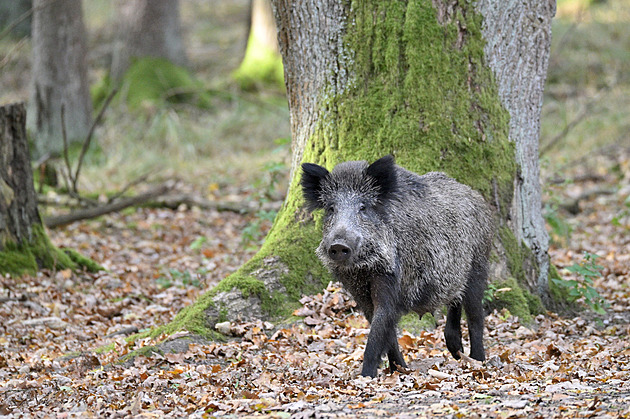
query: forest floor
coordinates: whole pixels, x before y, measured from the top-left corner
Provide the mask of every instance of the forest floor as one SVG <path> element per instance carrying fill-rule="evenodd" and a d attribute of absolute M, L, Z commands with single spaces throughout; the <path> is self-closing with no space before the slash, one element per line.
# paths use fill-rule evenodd
<path fill-rule="evenodd" d="M 303 320 L 290 325 L 261 322 L 222 325 L 232 337 L 227 342 L 185 341 L 186 334 L 127 342 L 128 336 L 171 321 L 178 312 L 249 259 L 270 225 L 258 216 L 183 207 L 177 210 L 150 208 L 132 209 L 48 231 L 55 245 L 79 250 L 108 269 L 95 274 L 45 270 L 34 276 L 0 277 L 0 416 L 17 417 L 327 417 L 584 417 L 603 418 L 630 417 L 630 154 L 628 138 L 629 11 L 624 1 L 599 2 L 591 9 L 569 10 L 582 1 L 559 1 L 542 123 L 543 175 L 547 219 L 552 237 L 551 260 L 565 280 L 585 279 L 566 269 L 584 262 L 584 253 L 599 255 L 592 283 L 608 304 L 603 315 L 585 308 L 572 314 L 547 312 L 526 323 L 505 311 L 489 313 L 486 320 L 486 363 L 453 360 L 443 340 L 444 318 L 437 315 L 437 329 L 417 332 L 401 331 L 399 342 L 411 371 L 391 374 L 381 368 L 376 379 L 358 377 L 369 326 L 342 290 L 334 284 L 320 294 L 303 298 L 303 308 L 294 313 Z M 244 51 L 248 1 L 182 2 L 189 41 L 188 50 L 195 74 L 223 93 L 211 111 L 152 108 L 142 118 L 112 107 L 94 136 L 101 148 L 83 170 L 82 189 L 98 194 L 120 187 L 143 173 L 159 173 L 162 179 L 178 178 L 194 184 L 179 187 L 210 199 L 251 202 L 259 199 L 258 189 L 274 192 L 264 199 L 278 200 L 286 185 L 286 169 L 276 170 L 289 153 L 275 139 L 289 136 L 288 111 L 275 97 L 239 92 L 229 80 Z M 0 97 L 4 102 L 27 99 L 30 73 L 28 42 L 8 43 L 4 39 L 0 49 L 13 59 L 0 62 Z M 103 51 L 114 36 L 112 1 L 83 2 L 90 31 L 92 80 L 97 81 L 105 75 Z M 559 205 L 580 200 L 571 214 Z M 160 340 L 167 339 L 162 353 L 150 350 Z M 121 362 L 122 357 L 138 349 L 143 355 Z"/>
<path fill-rule="evenodd" d="M 178 353 L 149 351 L 126 362 L 120 362 L 122 355 L 157 343 L 148 338 L 129 343 L 124 339 L 130 334 L 168 322 L 183 307 L 235 269 L 253 253 L 243 243 L 243 234 L 257 218 L 233 213 L 184 208 L 178 210 L 139 208 L 50 231 L 56 245 L 78 249 L 109 269 L 95 274 L 48 270 L 35 276 L 1 278 L 0 327 L 0 415 L 46 417 L 162 416 L 371 417 L 385 416 L 406 417 L 630 417 L 630 217 L 627 204 L 629 170 L 623 179 L 609 175 L 557 188 L 555 199 L 567 200 L 594 188 L 621 185 L 617 193 L 595 195 L 580 202 L 578 215 L 564 214 L 564 222 L 572 231 L 561 247 L 552 246 L 551 259 L 566 280 L 576 277 L 564 268 L 583 262 L 583 251 L 601 256 L 596 260 L 603 268 L 593 284 L 608 303 L 605 315 L 586 310 L 565 317 L 548 311 L 526 324 L 506 311 L 489 313 L 486 322 L 487 362 L 455 361 L 447 352 L 443 338 L 444 319 L 439 316 L 437 329 L 412 333 L 402 330 L 399 341 L 411 370 L 404 375 L 380 370 L 377 379 L 358 377 L 369 326 L 345 293 L 334 283 L 317 295 L 303 297 L 303 308 L 294 313 L 304 321 L 288 325 L 254 322 L 223 325 L 232 338 L 228 342 L 186 341 L 182 332 L 167 339 Z M 629 155 L 616 155 L 627 166 Z"/>

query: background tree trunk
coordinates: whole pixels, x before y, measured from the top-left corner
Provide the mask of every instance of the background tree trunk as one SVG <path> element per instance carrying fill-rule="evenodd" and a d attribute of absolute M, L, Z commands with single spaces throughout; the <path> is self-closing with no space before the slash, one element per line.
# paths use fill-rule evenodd
<path fill-rule="evenodd" d="M 43 227 L 37 206 L 37 198 L 34 188 L 25 126 L 26 112 L 24 104 L 14 104 L 0 107 L 0 274 L 10 273 L 12 274 L 33 273 L 40 268 L 76 268 L 83 266 L 92 271 L 102 269 L 97 264 L 73 251 L 61 251 L 52 245 Z"/>
<path fill-rule="evenodd" d="M 329 278 L 313 253 L 321 237 L 321 223 L 304 210 L 299 183 L 301 162 L 309 161 L 331 168 L 340 161 L 361 159 L 372 161 L 388 153 L 394 154 L 399 164 L 420 174 L 438 169 L 479 190 L 495 208 L 497 232 L 493 254 L 496 261 L 491 280 L 512 291 L 496 297 L 514 313 L 524 318 L 540 309 L 540 299 L 528 292 L 527 287 L 547 298 L 546 236 L 525 233 L 525 224 L 541 226 L 537 155 L 538 131 L 537 127 L 550 44 L 549 34 L 554 5 L 540 6 L 533 0 L 508 8 L 500 0 L 472 3 L 461 1 L 355 2 L 307 0 L 303 1 L 275 0 L 274 4 L 291 116 L 293 155 L 290 187 L 285 202 L 260 252 L 250 261 L 179 315 L 170 327 L 202 332 L 219 319 L 226 318 L 287 315 L 301 295 L 320 288 Z M 501 51 L 501 45 L 517 45 L 518 54 Z M 500 23 L 487 21 L 496 18 L 487 10 L 501 10 Z M 534 258 L 525 237 L 538 246 Z M 511 25 L 505 25 L 505 16 L 512 16 Z"/>
<path fill-rule="evenodd" d="M 259 83 L 277 84 L 282 86 L 284 81 L 283 74 L 282 58 L 280 55 L 277 38 L 277 31 L 272 8 L 270 0 L 251 0 L 251 15 L 247 46 L 243 60 L 234 74 L 235 79 L 239 82 L 244 89 L 252 89 Z"/>
<path fill-rule="evenodd" d="M 119 44 L 114 53 L 111 72 L 112 77 L 116 80 L 120 79 L 129 66 L 134 57 L 149 57 L 164 58 L 179 66 L 187 66 L 187 60 L 182 35 L 179 0 L 134 0 L 122 2 L 120 11 L 121 19 L 120 27 L 121 39 Z"/>
<path fill-rule="evenodd" d="M 92 120 L 92 106 L 87 75 L 87 66 L 86 33 L 83 22 L 81 0 L 34 0 L 32 41 L 33 55 L 32 80 L 27 125 L 34 139 L 36 157 L 49 153 L 59 155 L 63 149 L 63 141 L 61 125 L 61 106 L 65 105 L 65 123 L 69 142 L 80 142 L 85 138 Z"/>

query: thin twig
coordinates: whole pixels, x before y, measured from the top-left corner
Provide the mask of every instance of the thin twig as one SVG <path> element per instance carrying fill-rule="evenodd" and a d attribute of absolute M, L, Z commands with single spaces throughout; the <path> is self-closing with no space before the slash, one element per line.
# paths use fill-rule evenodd
<path fill-rule="evenodd" d="M 102 118 L 105 111 L 109 105 L 111 101 L 118 91 L 115 87 L 109 95 L 105 101 L 93 123 L 83 144 L 74 176 L 73 181 L 73 188 L 76 192 L 76 184 L 78 181 L 79 176 L 81 167 L 83 162 L 84 156 L 88 149 L 95 129 L 100 122 Z"/>
<path fill-rule="evenodd" d="M 18 41 L 7 54 L 0 62 L 0 70 L 6 66 L 11 60 L 12 59 L 12 55 L 17 53 L 27 42 L 27 38 L 25 37 Z"/>
<path fill-rule="evenodd" d="M 19 17 L 8 25 L 0 34 L 0 40 L 9 34 L 16 27 L 23 21 L 27 19 L 36 11 L 44 8 L 59 0 L 50 0 L 36 7 L 32 7 L 27 11 L 25 12 Z"/>
<path fill-rule="evenodd" d="M 539 155 L 542 156 L 546 153 L 552 148 L 561 140 L 566 137 L 571 130 L 577 125 L 584 120 L 587 115 L 590 111 L 593 104 L 593 102 L 588 103 L 576 117 L 567 124 L 565 126 L 561 132 L 557 134 L 547 143 L 542 145 L 539 152 Z"/>
<path fill-rule="evenodd" d="M 139 176 L 130 182 L 127 183 L 121 190 L 117 192 L 108 199 L 106 203 L 111 203 L 122 196 L 133 186 L 135 186 L 140 183 L 145 181 L 155 170 L 151 170 L 144 174 Z"/>
<path fill-rule="evenodd" d="M 589 117 L 594 115 L 589 115 L 592 109 L 595 105 L 599 104 L 603 96 L 610 91 L 616 86 L 617 82 L 615 81 L 610 84 L 599 89 L 589 100 L 575 118 L 574 118 L 566 124 L 562 131 L 556 135 L 550 140 L 544 144 L 541 143 L 541 146 L 539 150 L 539 156 L 542 156 L 552 148 L 561 140 L 566 137 L 571 130 L 580 123 Z"/>
<path fill-rule="evenodd" d="M 253 202 L 249 203 L 245 201 L 239 202 L 230 202 L 210 201 L 196 196 L 185 194 L 167 195 L 157 199 L 152 203 L 171 209 L 176 209 L 181 205 L 185 205 L 189 207 L 198 207 L 202 209 L 215 210 L 222 212 L 233 212 L 241 214 L 254 213 L 260 209 L 267 211 L 273 210 L 278 211 L 281 207 L 283 201 L 278 201 L 268 202 L 258 205 Z"/>
<path fill-rule="evenodd" d="M 625 151 L 630 151 L 630 147 L 625 147 L 621 144 L 626 142 L 627 134 L 624 132 L 614 141 L 609 144 L 602 146 L 590 151 L 589 153 L 568 162 L 555 169 L 555 173 L 562 173 L 576 166 L 585 164 L 597 156 L 606 156 L 610 157 L 610 154 L 619 155 Z M 562 181 L 549 177 L 544 180 L 544 183 L 558 184 L 565 181 L 563 178 Z M 573 181 L 579 181 L 579 179 L 573 179 Z"/>
<path fill-rule="evenodd" d="M 77 192 L 72 191 L 68 191 L 68 195 L 73 198 L 77 199 L 77 201 L 85 206 L 87 206 L 94 207 L 99 205 L 99 201 L 82 196 Z"/>
<path fill-rule="evenodd" d="M 64 175 L 64 181 L 65 179 L 67 189 L 71 191 L 69 182 L 72 183 L 73 187 L 72 191 L 76 193 L 76 184 L 72 177 L 72 170 L 69 159 L 69 149 L 65 120 L 65 103 L 62 103 L 60 110 L 61 125 L 63 144 L 64 144 L 63 151 L 64 158 L 67 170 L 68 177 L 66 178 Z"/>

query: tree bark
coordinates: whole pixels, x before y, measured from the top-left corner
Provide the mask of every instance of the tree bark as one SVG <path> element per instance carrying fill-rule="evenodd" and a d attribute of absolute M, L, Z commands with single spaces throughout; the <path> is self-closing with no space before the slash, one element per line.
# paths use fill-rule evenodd
<path fill-rule="evenodd" d="M 186 66 L 188 62 L 182 37 L 182 31 L 180 15 L 180 0 L 135 0 L 127 1 L 121 5 L 121 22 L 120 26 L 121 40 L 115 52 L 111 71 L 112 77 L 116 80 L 120 79 L 129 66 L 133 58 L 144 57 L 164 58 L 180 66 Z"/>
<path fill-rule="evenodd" d="M 37 207 L 37 197 L 34 189 L 25 127 L 26 111 L 23 104 L 14 104 L 0 107 L 0 250 L 2 250 L 5 243 L 9 241 L 19 244 L 31 241 L 33 237 L 32 226 L 41 222 Z"/>
<path fill-rule="evenodd" d="M 61 106 L 65 107 L 65 124 L 69 143 L 82 142 L 90 128 L 92 116 L 92 106 L 87 75 L 87 64 L 86 33 L 83 21 L 81 0 L 35 0 L 34 5 L 32 38 L 33 52 L 33 71 L 27 125 L 34 138 L 36 158 L 46 154 L 60 155 L 64 148 L 61 121 Z"/>
<path fill-rule="evenodd" d="M 26 112 L 24 104 L 14 104 L 0 107 L 0 274 L 8 273 L 18 275 L 25 273 L 33 274 L 40 268 L 59 269 L 84 267 L 92 271 L 103 269 L 97 264 L 73 251 L 62 251 L 53 246 L 45 232 L 37 207 L 37 199 L 33 183 L 25 124 Z"/>
<path fill-rule="evenodd" d="M 539 155 L 540 117 L 543 100 L 543 92 L 547 72 L 551 39 L 551 20 L 555 14 L 555 0 L 531 1 L 525 2 L 514 0 L 497 3 L 493 1 L 485 0 L 478 2 L 477 7 L 484 18 L 483 35 L 487 42 L 484 48 L 486 59 L 496 78 L 502 104 L 510 112 L 510 126 L 509 137 L 515 144 L 515 155 L 519 170 L 515 180 L 515 194 L 510 210 L 509 224 L 518 242 L 522 242 L 533 254 L 534 260 L 524 266 L 528 271 L 525 277 L 528 288 L 542 297 L 545 303 L 549 303 L 548 292 L 549 259 L 548 254 L 549 240 L 541 210 L 542 205 L 540 180 Z M 515 28 L 515 36 L 503 36 L 503 28 Z"/>
<path fill-rule="evenodd" d="M 328 280 L 313 252 L 321 237 L 321 225 L 317 214 L 314 218 L 304 210 L 299 183 L 299 166 L 304 161 L 331 167 L 344 160 L 373 160 L 392 152 L 398 164 L 419 173 L 441 170 L 480 191 L 494 207 L 498 234 L 495 240 L 492 280 L 512 290 L 508 303 L 515 314 L 525 317 L 541 306 L 533 291 L 546 300 L 548 267 L 546 236 L 542 225 L 537 153 L 540 104 L 550 45 L 550 27 L 554 5 L 540 6 L 536 0 L 524 1 L 509 9 L 499 0 L 474 3 L 450 0 L 383 2 L 375 1 L 306 0 L 302 1 L 274 0 L 275 11 L 291 117 L 293 154 L 290 187 L 284 204 L 261 250 L 252 260 L 179 315 L 170 327 L 202 331 L 219 317 L 226 318 L 287 315 L 296 304 L 296 300 Z M 501 49 L 502 45 L 517 46 L 518 55 Z M 491 11 L 501 11 L 497 17 Z"/>

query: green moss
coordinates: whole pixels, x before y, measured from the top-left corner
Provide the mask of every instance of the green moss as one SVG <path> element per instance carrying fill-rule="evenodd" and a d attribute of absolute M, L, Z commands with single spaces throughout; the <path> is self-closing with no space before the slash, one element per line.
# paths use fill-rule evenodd
<path fill-rule="evenodd" d="M 46 268 L 51 269 L 69 269 L 78 270 L 84 268 L 91 272 L 93 272 L 103 269 L 100 265 L 72 250 L 64 250 L 56 248 L 50 241 L 44 229 L 41 225 L 34 224 L 31 228 L 31 240 L 27 243 L 17 244 L 13 242 L 6 240 L 0 253 L 0 272 L 15 275 L 29 274 L 34 275 L 38 269 Z"/>
<path fill-rule="evenodd" d="M 90 87 L 90 93 L 94 109 L 99 109 L 113 90 L 113 86 L 111 78 L 109 74 L 106 74 L 105 76 L 97 80 L 95 84 Z"/>
<path fill-rule="evenodd" d="M 212 298 L 216 293 L 211 290 L 198 297 L 194 304 L 186 307 L 180 311 L 170 323 L 150 330 L 135 336 L 134 339 L 146 337 L 150 337 L 155 338 L 163 334 L 170 335 L 178 331 L 187 330 L 192 333 L 209 339 L 221 341 L 225 340 L 225 336 L 213 329 L 210 325 L 213 319 L 208 319 L 206 312 L 209 309 L 215 307 Z"/>
<path fill-rule="evenodd" d="M 32 252 L 22 246 L 18 246 L 13 243 L 6 243 L 4 250 L 0 251 L 0 272 L 3 274 L 9 274 L 17 276 L 24 274 L 29 274 L 33 275 L 37 272 L 38 268 L 37 262 Z"/>
<path fill-rule="evenodd" d="M 182 67 L 178 66 L 163 58 L 145 57 L 134 60 L 122 79 L 120 95 L 124 98 L 130 109 L 139 109 L 145 106 L 161 106 L 167 103 L 189 103 L 205 109 L 209 108 L 211 104 L 211 98 L 202 83 L 193 77 L 189 71 Z M 95 93 L 96 98 L 101 97 Z"/>
<path fill-rule="evenodd" d="M 86 257 L 82 255 L 78 252 L 72 249 L 63 249 L 63 252 L 79 267 L 84 268 L 89 272 L 97 272 L 105 269 L 100 265 L 91 259 Z"/>
<path fill-rule="evenodd" d="M 115 350 L 115 343 L 111 342 L 113 343 L 96 348 L 94 352 L 98 354 L 109 353 Z"/>
<path fill-rule="evenodd" d="M 418 334 L 422 331 L 427 330 L 431 330 L 435 329 L 437 325 L 436 321 L 434 317 L 431 313 L 425 313 L 421 318 L 415 313 L 409 313 L 401 318 L 399 322 L 399 327 L 402 329 L 414 334 Z"/>
<path fill-rule="evenodd" d="M 130 352 L 121 357 L 117 362 L 124 362 L 128 360 L 136 358 L 138 356 L 144 356 L 149 358 L 155 353 L 160 355 L 164 355 L 164 353 L 158 346 L 152 345 L 148 345 L 135 350 Z"/>
<path fill-rule="evenodd" d="M 519 244 L 513 232 L 506 226 L 499 227 L 499 236 L 502 244 L 505 250 L 508 268 L 512 276 L 516 281 L 516 286 L 525 299 L 530 313 L 536 315 L 544 312 L 544 308 L 541 300 L 539 296 L 531 293 L 527 290 L 526 281 L 526 273 L 524 267 L 526 265 L 531 265 L 535 259 L 530 249 L 523 243 Z M 498 289 L 502 287 L 495 284 Z M 511 309 L 509 310 L 513 313 L 516 313 Z"/>
<path fill-rule="evenodd" d="M 530 292 L 527 289 L 523 288 L 522 289 L 523 294 L 527 301 L 529 311 L 532 315 L 536 315 L 545 313 L 545 308 L 543 305 L 541 298 L 537 295 Z"/>
<path fill-rule="evenodd" d="M 388 153 L 394 153 L 398 163 L 418 173 L 440 170 L 482 192 L 486 198 L 494 200 L 494 184 L 501 201 L 501 210 L 507 210 L 512 198 L 512 186 L 517 167 L 514 157 L 514 145 L 509 140 L 509 114 L 501 105 L 492 71 L 484 65 L 484 42 L 480 31 L 482 21 L 470 4 L 465 4 L 452 23 L 440 24 L 430 2 L 365 2 L 353 1 L 345 50 L 351 63 L 347 73 L 356 75 L 353 85 L 340 94 L 328 93 L 326 108 L 332 111 L 321 123 L 305 153 L 306 160 L 325 165 L 330 168 L 341 161 L 361 159 L 372 161 Z M 462 45 L 458 48 L 459 29 L 456 20 L 466 29 Z"/>
<path fill-rule="evenodd" d="M 508 267 L 514 278 L 516 278 L 519 283 L 524 283 L 525 279 L 525 272 L 523 268 L 523 251 L 514 234 L 506 225 L 499 228 L 499 235 L 506 254 Z"/>
<path fill-rule="evenodd" d="M 245 90 L 254 90 L 260 84 L 269 85 L 284 89 L 284 71 L 282 62 L 282 58 L 278 52 L 270 48 L 254 36 L 253 30 L 250 34 L 244 59 L 239 67 L 233 74 L 234 79 L 238 82 L 241 88 Z"/>
<path fill-rule="evenodd" d="M 496 288 L 490 306 L 499 310 L 506 307 L 513 315 L 518 316 L 520 320 L 526 323 L 530 322 L 532 318 L 531 315 L 530 307 L 526 293 L 514 278 L 510 277 L 505 281 L 501 281 L 494 284 Z"/>

